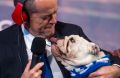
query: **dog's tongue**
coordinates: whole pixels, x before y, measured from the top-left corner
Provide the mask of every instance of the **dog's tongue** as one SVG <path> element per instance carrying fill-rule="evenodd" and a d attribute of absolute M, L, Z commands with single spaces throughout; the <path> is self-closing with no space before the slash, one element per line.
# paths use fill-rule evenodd
<path fill-rule="evenodd" d="M 50 38 L 51 43 L 58 43 L 56 42 L 60 39 L 53 37 Z"/>

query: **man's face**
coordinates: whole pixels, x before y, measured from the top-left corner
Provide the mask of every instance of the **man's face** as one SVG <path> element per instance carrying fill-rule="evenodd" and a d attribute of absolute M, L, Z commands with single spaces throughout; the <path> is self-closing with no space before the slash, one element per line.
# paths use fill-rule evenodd
<path fill-rule="evenodd" d="M 30 25 L 29 29 L 30 33 L 34 35 L 35 36 L 39 37 L 48 38 L 52 35 L 54 34 L 55 30 L 55 25 L 57 21 L 56 17 L 57 7 L 57 1 L 55 0 L 35 0 L 35 4 L 37 11 L 37 12 L 31 14 L 30 17 Z"/>

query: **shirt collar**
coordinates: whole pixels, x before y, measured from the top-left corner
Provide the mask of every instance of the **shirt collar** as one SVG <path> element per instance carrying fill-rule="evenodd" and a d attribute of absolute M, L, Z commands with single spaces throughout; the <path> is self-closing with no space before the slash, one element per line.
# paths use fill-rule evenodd
<path fill-rule="evenodd" d="M 22 24 L 21 28 L 22 26 L 22 30 L 24 37 L 24 38 L 26 45 L 27 49 L 31 49 L 32 42 L 35 37 L 31 34 L 30 34 L 26 28 L 25 28 L 23 24 Z"/>
<path fill-rule="evenodd" d="M 30 34 L 26 28 L 25 28 L 23 24 L 22 24 L 21 28 L 22 26 L 22 30 L 24 37 L 24 38 L 26 45 L 27 49 L 31 49 L 33 39 L 36 38 L 31 34 Z M 51 46 L 51 42 L 47 39 L 46 40 L 46 44 L 47 46 Z"/>

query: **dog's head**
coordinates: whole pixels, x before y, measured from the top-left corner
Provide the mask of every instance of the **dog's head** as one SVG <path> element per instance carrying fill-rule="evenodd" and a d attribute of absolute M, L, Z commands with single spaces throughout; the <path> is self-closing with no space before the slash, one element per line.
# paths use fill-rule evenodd
<path fill-rule="evenodd" d="M 77 35 L 69 35 L 71 36 L 67 36 L 63 39 L 57 41 L 57 45 L 59 48 L 61 52 L 61 57 L 68 60 L 70 59 L 73 60 L 77 58 L 84 58 L 88 55 L 90 54 L 93 55 L 97 55 L 97 54 L 100 50 L 98 46 L 95 44 L 84 39 L 84 38 Z"/>

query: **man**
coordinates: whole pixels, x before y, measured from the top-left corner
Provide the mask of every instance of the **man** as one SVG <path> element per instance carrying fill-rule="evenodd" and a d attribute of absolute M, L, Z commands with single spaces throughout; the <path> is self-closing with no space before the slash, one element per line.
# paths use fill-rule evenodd
<path fill-rule="evenodd" d="M 120 48 L 118 49 L 113 51 L 112 54 L 115 56 L 119 56 L 120 58 Z"/>
<path fill-rule="evenodd" d="M 80 27 L 72 24 L 62 23 L 63 22 L 58 22 L 56 18 L 57 6 L 57 0 L 25 0 L 24 4 L 24 8 L 28 16 L 28 19 L 26 20 L 22 19 L 22 25 L 18 25 L 16 24 L 7 29 L 0 32 L 0 78 L 41 78 L 42 70 L 39 69 L 45 64 L 41 62 L 37 64 L 31 69 L 30 70 L 31 63 L 30 59 L 32 59 L 31 56 L 31 52 L 29 51 L 31 47 L 33 39 L 36 37 L 40 37 L 44 38 L 48 40 L 48 43 L 50 43 L 49 39 L 52 37 L 62 38 L 63 36 L 74 34 L 82 36 L 86 39 L 90 41 L 85 35 Z M 100 78 L 108 78 L 109 76 L 113 76 L 110 78 L 118 78 L 120 70 L 120 68 L 114 65 L 115 66 L 111 66 L 103 67 L 97 71 L 89 76 L 92 78 L 93 78 L 97 76 Z M 70 78 L 70 74 L 69 73 L 63 66 L 63 65 L 55 60 L 52 59 L 52 61 L 50 64 L 50 65 L 52 72 L 54 78 Z M 20 16 L 23 18 L 22 13 Z M 113 60 L 115 63 L 114 59 Z M 53 68 L 56 67 L 55 69 Z M 17 19 L 19 19 L 18 17 Z M 116 56 L 115 58 L 117 58 Z M 105 71 L 106 69 L 106 73 Z M 95 73 L 97 72 L 97 74 Z M 49 60 L 49 57 L 48 58 Z"/>

